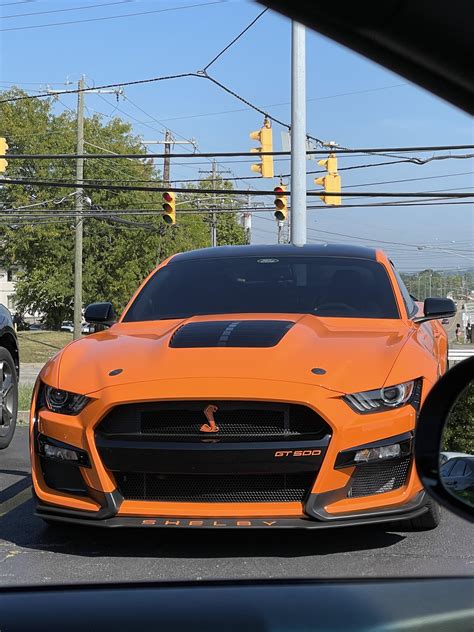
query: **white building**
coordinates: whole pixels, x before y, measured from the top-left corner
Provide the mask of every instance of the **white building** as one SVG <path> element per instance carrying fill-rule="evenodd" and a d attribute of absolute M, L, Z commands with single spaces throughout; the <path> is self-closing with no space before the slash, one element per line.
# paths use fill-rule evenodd
<path fill-rule="evenodd" d="M 15 272 L 11 270 L 7 270 L 3 268 L 0 268 L 0 303 L 6 307 L 13 313 L 15 310 Z"/>

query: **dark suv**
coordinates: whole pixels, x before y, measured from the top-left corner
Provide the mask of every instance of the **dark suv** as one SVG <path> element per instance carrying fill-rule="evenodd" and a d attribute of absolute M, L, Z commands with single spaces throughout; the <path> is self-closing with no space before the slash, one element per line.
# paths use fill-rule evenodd
<path fill-rule="evenodd" d="M 18 407 L 18 394 L 19 360 L 18 342 L 10 312 L 4 306 L 0 304 L 0 449 L 7 448 L 12 439 L 15 430 Z"/>

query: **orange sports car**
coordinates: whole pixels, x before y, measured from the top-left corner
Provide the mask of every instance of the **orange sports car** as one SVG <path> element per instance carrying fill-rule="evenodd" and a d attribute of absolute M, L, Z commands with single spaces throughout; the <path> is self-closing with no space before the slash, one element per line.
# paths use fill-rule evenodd
<path fill-rule="evenodd" d="M 344 245 L 284 246 L 215 247 L 175 255 L 162 263 L 142 284 L 116 323 L 111 303 L 94 303 L 86 309 L 86 321 L 102 325 L 103 331 L 69 344 L 43 367 L 36 384 L 32 401 L 30 446 L 37 515 L 45 520 L 110 527 L 131 526 L 173 528 L 323 528 L 407 519 L 407 528 L 430 529 L 438 523 L 437 507 L 426 497 L 413 464 L 413 441 L 419 407 L 439 376 L 447 370 L 447 336 L 438 319 L 455 315 L 455 306 L 449 299 L 431 298 L 418 305 L 409 294 L 389 259 L 380 250 Z"/>

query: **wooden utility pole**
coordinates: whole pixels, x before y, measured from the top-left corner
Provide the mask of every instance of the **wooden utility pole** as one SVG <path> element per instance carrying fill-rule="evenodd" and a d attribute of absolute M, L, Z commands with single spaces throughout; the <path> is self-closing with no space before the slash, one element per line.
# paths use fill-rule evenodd
<path fill-rule="evenodd" d="M 82 186 L 83 181 L 84 159 L 80 157 L 84 152 L 84 76 L 82 76 L 78 83 L 77 127 L 76 160 L 76 181 L 78 185 L 75 198 L 75 208 L 76 212 L 74 262 L 74 327 L 73 338 L 77 339 L 81 337 L 82 331 L 82 286 L 83 280 L 82 269 L 83 247 L 83 190 Z"/>

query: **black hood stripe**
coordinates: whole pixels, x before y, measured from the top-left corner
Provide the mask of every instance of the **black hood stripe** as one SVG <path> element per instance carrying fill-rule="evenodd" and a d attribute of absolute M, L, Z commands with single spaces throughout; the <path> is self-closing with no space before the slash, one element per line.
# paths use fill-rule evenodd
<path fill-rule="evenodd" d="M 192 322 L 179 327 L 172 336 L 169 344 L 170 348 L 238 347 L 272 347 L 277 345 L 293 325 L 292 321 L 270 320 L 235 320 L 233 321 L 222 321 Z"/>

